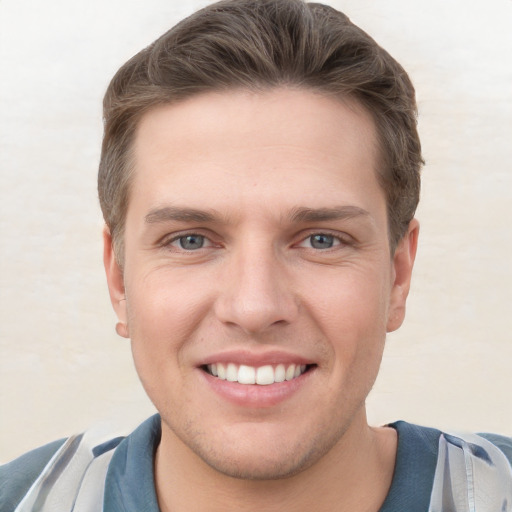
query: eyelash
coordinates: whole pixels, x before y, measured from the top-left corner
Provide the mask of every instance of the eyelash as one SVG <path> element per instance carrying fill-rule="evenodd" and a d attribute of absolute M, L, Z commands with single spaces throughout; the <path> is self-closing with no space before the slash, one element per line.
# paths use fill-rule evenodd
<path fill-rule="evenodd" d="M 350 240 L 348 235 L 335 234 L 327 231 L 310 231 L 306 237 L 302 236 L 299 242 L 294 244 L 294 247 L 309 249 L 321 252 L 325 252 L 331 250 L 336 250 L 336 248 L 351 245 L 352 241 Z M 207 235 L 195 231 L 193 232 L 185 232 L 176 234 L 169 239 L 164 239 L 158 244 L 164 248 L 173 248 L 178 251 L 185 253 L 191 253 L 196 252 L 202 249 L 207 249 L 216 245 Z M 191 237 L 201 238 L 202 242 L 201 246 L 194 249 L 187 249 L 179 242 L 182 240 Z M 333 244 L 331 247 L 322 248 L 314 247 L 312 241 L 313 237 L 325 237 L 332 240 Z M 306 247 L 303 245 L 309 241 L 310 245 Z M 182 246 L 178 248 L 175 244 L 179 244 Z M 205 241 L 207 245 L 204 245 Z"/>

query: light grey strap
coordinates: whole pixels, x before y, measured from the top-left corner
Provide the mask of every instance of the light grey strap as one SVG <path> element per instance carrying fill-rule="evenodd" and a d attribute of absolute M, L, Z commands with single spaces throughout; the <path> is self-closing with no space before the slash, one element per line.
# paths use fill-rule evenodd
<path fill-rule="evenodd" d="M 503 452 L 489 441 L 480 436 L 472 434 L 460 434 L 454 435 L 444 434 L 440 436 L 438 457 L 430 503 L 429 512 L 512 512 L 512 467 Z"/>
<path fill-rule="evenodd" d="M 114 448 L 96 457 L 93 451 L 95 447 L 113 438 L 97 431 L 90 431 L 80 435 L 70 437 L 55 454 L 31 487 L 14 512 L 98 512 L 102 510 L 105 479 L 109 463 L 114 451 Z"/>
<path fill-rule="evenodd" d="M 74 505 L 73 512 L 97 512 L 103 509 L 103 502 L 105 486 L 105 480 L 109 464 L 115 450 L 112 449 L 107 452 L 94 459 L 89 465 L 83 479 Z"/>

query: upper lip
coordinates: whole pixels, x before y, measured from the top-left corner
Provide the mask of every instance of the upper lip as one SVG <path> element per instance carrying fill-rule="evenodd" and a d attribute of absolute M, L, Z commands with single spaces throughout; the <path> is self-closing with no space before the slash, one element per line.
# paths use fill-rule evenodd
<path fill-rule="evenodd" d="M 269 350 L 259 353 L 253 351 L 243 350 L 229 350 L 210 355 L 202 360 L 198 366 L 202 366 L 219 363 L 231 363 L 256 367 L 267 365 L 288 364 L 295 364 L 306 365 L 315 364 L 312 360 L 302 356 L 288 352 L 279 350 Z"/>

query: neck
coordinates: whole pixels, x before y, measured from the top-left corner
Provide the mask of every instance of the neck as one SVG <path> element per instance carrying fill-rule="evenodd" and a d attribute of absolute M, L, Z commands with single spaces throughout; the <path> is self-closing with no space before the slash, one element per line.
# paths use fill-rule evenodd
<path fill-rule="evenodd" d="M 377 512 L 384 501 L 391 484 L 396 455 L 397 439 L 396 432 L 391 428 L 370 428 L 363 413 L 364 419 L 355 420 L 333 448 L 311 466 L 295 475 L 277 480 L 243 480 L 224 475 L 207 465 L 176 438 L 172 432 L 163 425 L 161 443 L 157 450 L 155 461 L 155 480 L 159 505 L 162 512 L 183 512 L 193 510 L 207 510 L 211 512 L 252 512 L 259 509 L 269 512 L 288 510 L 300 512 L 314 510 L 318 512 Z"/>

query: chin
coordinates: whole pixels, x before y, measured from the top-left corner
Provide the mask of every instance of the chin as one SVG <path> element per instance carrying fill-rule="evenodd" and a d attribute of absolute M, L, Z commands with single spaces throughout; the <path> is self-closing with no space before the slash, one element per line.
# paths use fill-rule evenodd
<path fill-rule="evenodd" d="M 284 479 L 291 477 L 303 471 L 312 465 L 313 463 L 309 454 L 299 459 L 296 457 L 291 458 L 289 454 L 284 455 L 278 458 L 275 455 L 266 457 L 258 456 L 250 457 L 246 456 L 226 457 L 226 454 L 217 457 L 210 455 L 202 459 L 212 468 L 218 472 L 232 478 L 244 480 L 260 481 Z"/>
<path fill-rule="evenodd" d="M 337 436 L 331 439 L 320 436 L 306 436 L 286 434 L 266 431 L 261 425 L 248 429 L 244 432 L 232 432 L 227 436 L 219 436 L 216 440 L 208 436 L 209 442 L 202 442 L 207 440 L 201 436 L 195 437 L 189 446 L 202 461 L 217 472 L 230 477 L 238 479 L 258 481 L 284 479 L 298 474 L 315 464 L 329 451 L 336 442 Z"/>

